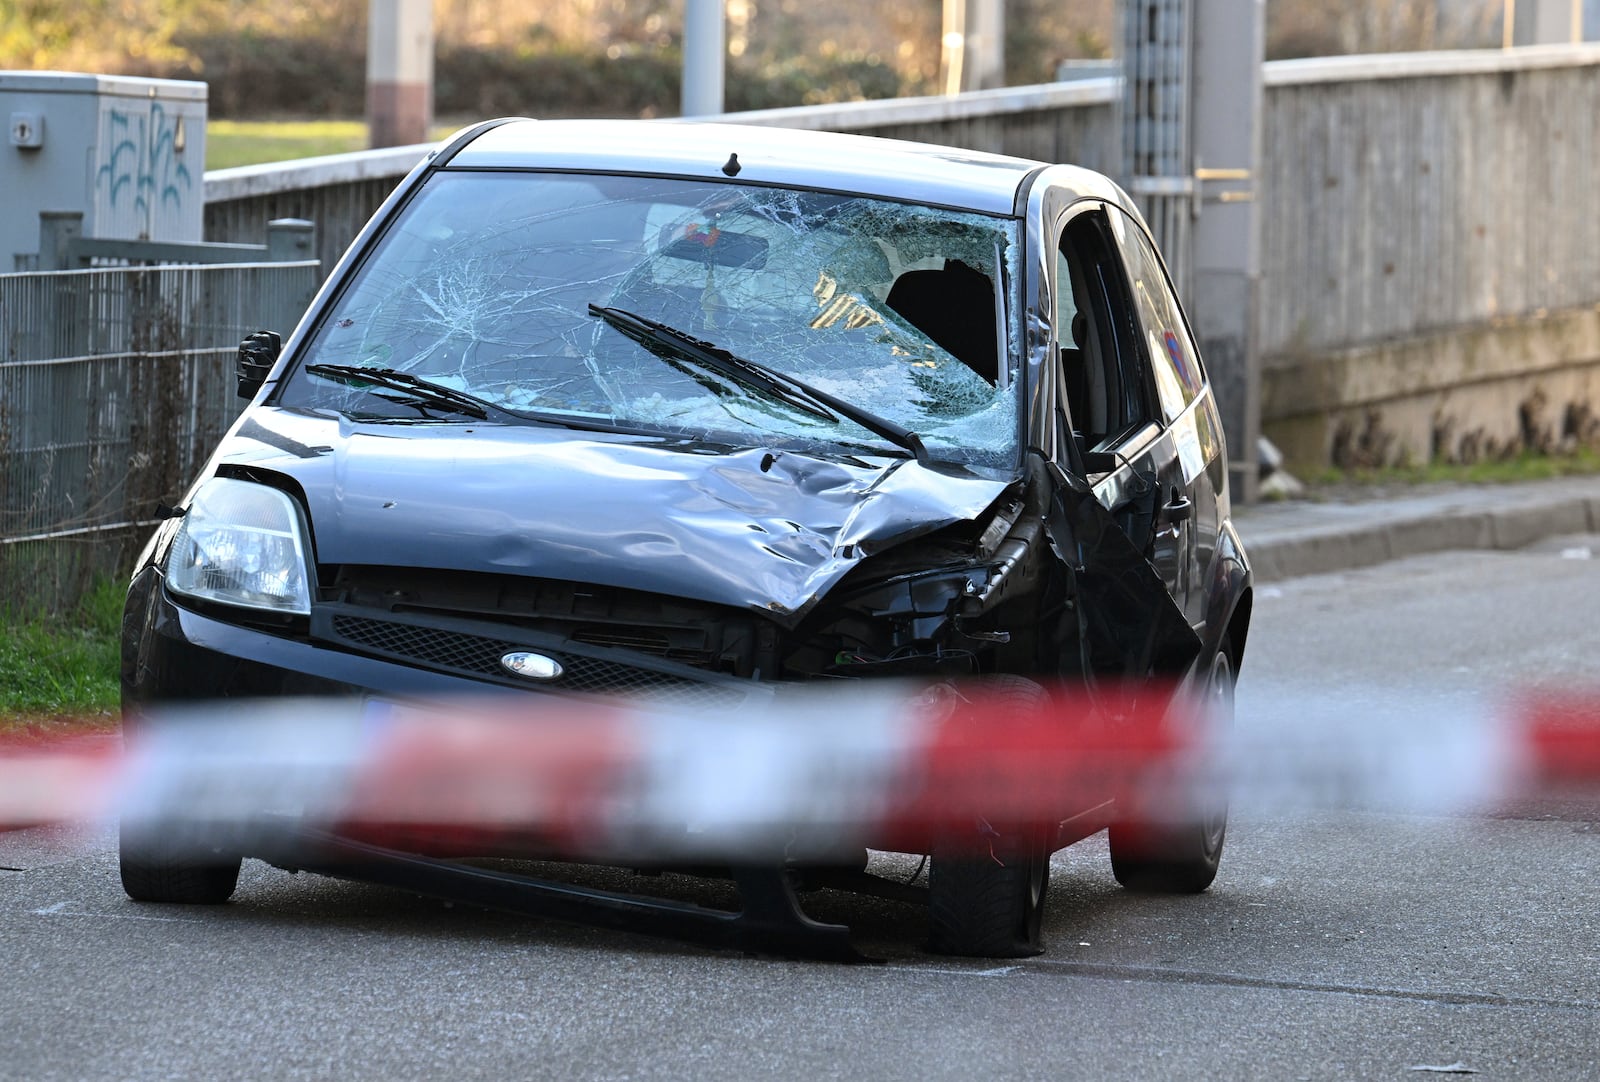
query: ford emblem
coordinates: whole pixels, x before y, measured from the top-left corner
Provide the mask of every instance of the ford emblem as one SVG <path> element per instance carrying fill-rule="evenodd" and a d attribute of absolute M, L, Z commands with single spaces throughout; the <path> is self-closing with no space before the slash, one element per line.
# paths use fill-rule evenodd
<path fill-rule="evenodd" d="M 564 672 L 563 666 L 553 658 L 538 653 L 518 651 L 501 656 L 500 663 L 503 668 L 515 675 L 541 681 L 550 681 L 559 678 Z"/>

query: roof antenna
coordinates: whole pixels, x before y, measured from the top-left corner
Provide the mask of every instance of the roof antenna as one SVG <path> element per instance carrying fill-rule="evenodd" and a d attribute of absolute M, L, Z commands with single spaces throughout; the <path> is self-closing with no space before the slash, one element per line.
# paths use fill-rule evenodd
<path fill-rule="evenodd" d="M 731 153 L 727 161 L 722 167 L 721 171 L 727 176 L 732 177 L 738 175 L 742 168 L 738 160 L 736 153 Z"/>

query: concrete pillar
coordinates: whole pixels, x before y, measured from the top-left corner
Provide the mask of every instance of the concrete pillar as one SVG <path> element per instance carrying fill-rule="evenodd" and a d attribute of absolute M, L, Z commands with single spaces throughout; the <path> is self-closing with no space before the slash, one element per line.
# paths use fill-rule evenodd
<path fill-rule="evenodd" d="M 270 220 L 267 224 L 267 261 L 272 262 L 297 262 L 317 259 L 317 239 L 315 223 L 307 219 L 284 218 Z M 282 308 L 275 314 L 267 313 L 265 326 L 278 328 L 287 335 L 310 306 L 322 277 L 318 272 L 284 280 L 295 284 L 285 289 L 273 291 L 273 298 Z"/>
<path fill-rule="evenodd" d="M 374 148 L 429 142 L 433 108 L 433 0 L 369 0 L 367 75 L 367 114 L 369 126 L 369 145 Z"/>
<path fill-rule="evenodd" d="M 40 239 L 36 270 L 43 271 L 73 270 L 79 269 L 71 255 L 72 242 L 83 235 L 83 211 L 41 211 L 39 215 L 40 221 Z"/>
<path fill-rule="evenodd" d="M 1510 30 L 1510 43 L 1517 46 L 1567 43 L 1584 40 L 1584 0 L 1505 0 L 1506 25 Z"/>
<path fill-rule="evenodd" d="M 724 111 L 724 91 L 726 44 L 726 10 L 724 0 L 687 0 L 685 11 L 681 112 L 685 116 L 706 116 L 720 114 Z"/>
<path fill-rule="evenodd" d="M 1256 334 L 1260 270 L 1259 214 L 1255 203 L 1261 158 L 1262 72 L 1265 33 L 1264 0 L 1198 0 L 1194 7 L 1191 82 L 1191 150 L 1195 169 L 1198 215 L 1193 227 L 1187 309 L 1216 393 L 1223 418 L 1232 470 L 1231 484 L 1237 499 L 1254 500 L 1258 477 L 1257 443 L 1260 426 L 1260 365 Z"/>
<path fill-rule="evenodd" d="M 968 90 L 997 88 L 1005 85 L 1005 21 L 1004 0 L 967 0 L 968 16 L 966 78 L 962 89 Z"/>
<path fill-rule="evenodd" d="M 1005 25 L 1004 0 L 942 0 L 941 86 L 945 94 L 1005 86 Z"/>
<path fill-rule="evenodd" d="M 941 38 L 941 72 L 940 85 L 942 93 L 948 96 L 957 94 L 962 90 L 965 73 L 966 0 L 942 0 Z"/>
<path fill-rule="evenodd" d="M 272 262 L 291 262 L 317 259 L 315 223 L 305 219 L 283 218 L 270 220 L 266 227 L 267 261 Z"/>

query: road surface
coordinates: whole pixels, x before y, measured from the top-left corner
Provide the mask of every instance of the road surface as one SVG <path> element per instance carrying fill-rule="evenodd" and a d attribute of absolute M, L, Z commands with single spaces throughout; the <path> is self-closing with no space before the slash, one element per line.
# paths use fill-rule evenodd
<path fill-rule="evenodd" d="M 279 871 L 249 860 L 233 903 L 213 910 L 134 905 L 120 892 L 111 835 L 102 827 L 0 834 L 0 1079 L 337 1078 L 833 1078 L 1422 1079 L 1443 1071 L 1505 1079 L 1600 1077 L 1600 805 L 1580 800 L 1530 800 L 1501 815 L 1419 815 L 1359 802 L 1289 812 L 1247 796 L 1236 806 L 1220 878 L 1208 894 L 1186 898 L 1133 897 L 1113 883 L 1102 835 L 1055 856 L 1043 957 L 1016 962 L 957 960 L 924 954 L 925 914 L 888 902 L 824 895 L 812 915 L 849 922 L 883 965 L 854 967 L 754 958 L 442 905 L 398 892 Z M 1373 703 L 1394 696 L 1468 710 L 1507 683 L 1592 681 L 1600 646 L 1600 538 L 1563 538 L 1520 553 L 1455 553 L 1262 587 L 1240 687 L 1240 725 L 1246 733 L 1294 723 L 1298 703 Z M 913 862 L 883 858 L 881 867 L 911 875 Z"/>

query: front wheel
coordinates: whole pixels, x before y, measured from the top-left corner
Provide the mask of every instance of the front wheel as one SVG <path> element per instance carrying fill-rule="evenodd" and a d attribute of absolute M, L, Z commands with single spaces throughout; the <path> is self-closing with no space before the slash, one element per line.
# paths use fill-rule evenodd
<path fill-rule="evenodd" d="M 930 930 L 929 949 L 936 953 L 961 956 L 1008 958 L 1033 956 L 1043 952 L 1042 920 L 1048 887 L 1050 849 L 1044 828 L 1032 828 L 1004 835 L 979 823 L 979 833 L 992 848 L 974 857 L 969 847 L 957 855 L 933 855 L 929 877 Z"/>
<path fill-rule="evenodd" d="M 125 819 L 120 826 L 119 847 L 120 876 L 125 892 L 135 901 L 189 904 L 219 904 L 227 901 L 235 890 L 242 861 L 239 856 L 196 842 L 191 844 L 167 830 Z"/>
<path fill-rule="evenodd" d="M 1137 816 L 1113 823 L 1109 832 L 1110 852 L 1114 877 L 1125 889 L 1155 893 L 1198 893 L 1207 889 L 1216 877 L 1224 845 L 1228 810 L 1226 800 L 1215 784 L 1188 784 L 1175 796 L 1173 805 L 1157 815 Z M 1234 677 L 1229 644 L 1226 638 L 1217 651 L 1207 678 L 1205 715 L 1209 724 L 1224 729 L 1232 725 L 1234 702 Z"/>
<path fill-rule="evenodd" d="M 1033 956 L 1043 951 L 1042 920 L 1049 882 L 1049 863 L 1055 837 L 1054 823 L 999 827 L 979 819 L 970 829 L 948 834 L 934 842 L 929 874 L 930 950 L 947 955 L 1008 958 Z M 1039 684 L 1019 676 L 998 677 L 993 688 L 997 712 L 1035 714 L 1043 707 L 1047 694 Z"/>

